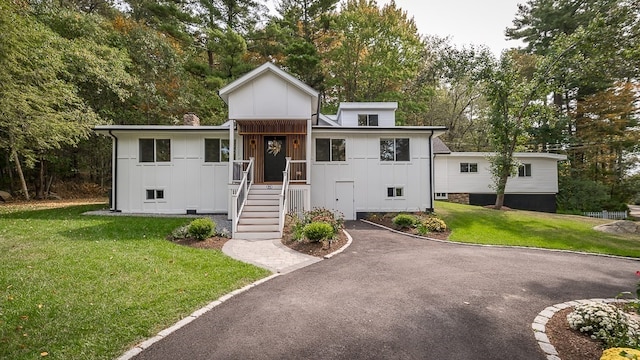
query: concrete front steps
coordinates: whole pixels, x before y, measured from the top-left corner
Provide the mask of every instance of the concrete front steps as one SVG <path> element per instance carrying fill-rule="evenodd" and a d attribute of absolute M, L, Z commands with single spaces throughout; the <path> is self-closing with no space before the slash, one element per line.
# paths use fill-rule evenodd
<path fill-rule="evenodd" d="M 258 240 L 277 239 L 281 237 L 279 230 L 279 197 L 281 190 L 281 186 L 257 185 L 253 185 L 250 190 L 243 210 L 240 217 L 234 239 L 251 240 Z"/>

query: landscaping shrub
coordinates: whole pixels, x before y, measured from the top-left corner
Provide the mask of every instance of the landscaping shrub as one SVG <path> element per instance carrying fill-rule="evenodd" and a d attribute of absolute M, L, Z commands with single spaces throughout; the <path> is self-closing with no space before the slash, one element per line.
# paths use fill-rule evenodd
<path fill-rule="evenodd" d="M 436 217 L 427 217 L 418 225 L 417 229 L 419 234 L 423 235 L 427 234 L 431 232 L 443 232 L 447 230 L 446 223 L 442 220 Z"/>
<path fill-rule="evenodd" d="M 285 231 L 290 235 L 292 240 L 298 241 L 302 241 L 304 238 L 304 228 L 305 224 L 296 214 L 290 213 L 292 214 L 287 214 L 285 221 Z"/>
<path fill-rule="evenodd" d="M 324 208 L 315 208 L 311 210 L 304 213 L 304 224 L 309 224 L 315 222 L 323 222 L 328 224 L 332 227 L 334 234 L 338 232 L 342 227 L 344 223 L 344 219 L 342 215 L 338 215 L 332 211 L 328 209 Z"/>
<path fill-rule="evenodd" d="M 304 234 L 309 241 L 316 242 L 332 239 L 335 234 L 332 226 L 325 222 L 313 222 L 304 226 Z"/>
<path fill-rule="evenodd" d="M 194 220 L 189 224 L 188 231 L 189 235 L 199 240 L 203 240 L 213 235 L 214 230 L 216 225 L 210 218 L 199 218 Z"/>
<path fill-rule="evenodd" d="M 403 229 L 411 227 L 415 225 L 417 220 L 415 216 L 408 214 L 399 214 L 392 219 L 393 224 L 398 228 Z"/>
<path fill-rule="evenodd" d="M 576 306 L 573 311 L 566 317 L 571 328 L 590 335 L 591 338 L 600 340 L 604 342 L 606 348 L 615 347 L 620 347 L 639 348 L 640 344 L 640 324 L 624 312 L 613 305 L 604 303 L 589 303 Z"/>
<path fill-rule="evenodd" d="M 187 225 L 177 228 L 171 232 L 171 239 L 176 240 L 180 239 L 184 239 L 189 236 L 189 227 L 190 226 Z"/>

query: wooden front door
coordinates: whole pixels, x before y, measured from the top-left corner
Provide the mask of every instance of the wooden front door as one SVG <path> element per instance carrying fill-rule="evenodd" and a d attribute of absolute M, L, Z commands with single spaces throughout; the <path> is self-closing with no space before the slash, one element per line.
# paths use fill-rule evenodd
<path fill-rule="evenodd" d="M 286 164 L 286 136 L 264 136 L 264 182 L 283 182 L 283 174 Z"/>

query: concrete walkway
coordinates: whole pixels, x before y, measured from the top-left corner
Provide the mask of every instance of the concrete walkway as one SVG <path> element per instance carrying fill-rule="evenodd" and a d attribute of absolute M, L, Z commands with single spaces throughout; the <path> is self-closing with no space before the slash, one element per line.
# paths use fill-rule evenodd
<path fill-rule="evenodd" d="M 266 240 L 246 240 L 230 239 L 224 246 L 222 250 L 225 254 L 235 259 L 255 265 L 269 270 L 273 272 L 283 274 L 313 264 L 323 259 L 316 257 L 300 253 L 287 247 L 282 244 L 280 239 Z"/>

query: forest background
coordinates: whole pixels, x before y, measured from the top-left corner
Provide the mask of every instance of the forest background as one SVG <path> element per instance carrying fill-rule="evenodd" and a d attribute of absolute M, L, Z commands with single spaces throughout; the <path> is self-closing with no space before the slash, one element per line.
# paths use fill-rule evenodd
<path fill-rule="evenodd" d="M 516 151 L 537 151 L 567 154 L 568 160 L 560 164 L 558 208 L 567 212 L 625 209 L 627 203 L 639 201 L 640 105 L 640 4 L 634 0 L 530 0 L 523 2 L 505 35 L 510 39 L 520 39 L 526 47 L 505 51 L 498 59 L 484 46 L 456 47 L 445 38 L 419 33 L 412 17 L 392 2 L 380 6 L 373 0 L 277 0 L 274 12 L 260 0 L 0 0 L 0 188 L 22 198 L 45 198 L 64 189 L 105 195 L 111 183 L 111 141 L 90 131 L 97 124 L 129 124 L 162 125 L 180 124 L 185 113 L 194 112 L 205 125 L 219 125 L 227 120 L 226 106 L 216 94 L 220 88 L 266 61 L 273 62 L 320 92 L 323 113 L 333 113 L 341 101 L 398 101 L 397 122 L 403 125 L 445 125 L 449 130 L 443 139 L 453 151 L 493 151 L 502 156 L 492 159 L 497 191 L 519 165 L 509 155 Z"/>

